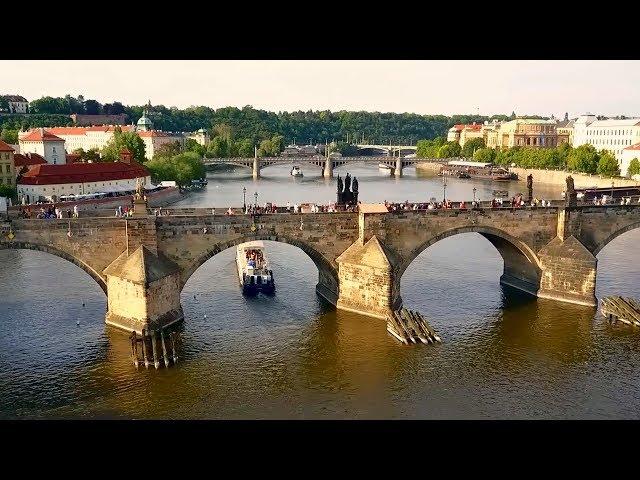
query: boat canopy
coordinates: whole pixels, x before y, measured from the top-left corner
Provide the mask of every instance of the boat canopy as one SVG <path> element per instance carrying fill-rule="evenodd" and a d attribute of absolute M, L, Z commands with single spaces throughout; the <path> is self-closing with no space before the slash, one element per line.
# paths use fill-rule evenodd
<path fill-rule="evenodd" d="M 462 161 L 450 161 L 449 160 L 448 165 L 455 166 L 466 166 L 471 167 L 486 168 L 492 166 L 493 164 L 489 162 L 484 162 Z"/>

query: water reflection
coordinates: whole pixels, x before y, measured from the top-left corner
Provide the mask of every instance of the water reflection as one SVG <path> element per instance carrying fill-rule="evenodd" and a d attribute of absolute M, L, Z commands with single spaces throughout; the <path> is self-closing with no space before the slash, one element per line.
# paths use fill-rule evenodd
<path fill-rule="evenodd" d="M 183 352 L 177 367 L 136 370 L 131 362 L 128 336 L 104 325 L 105 295 L 86 273 L 62 259 L 35 251 L 0 251 L 0 355 L 0 418 L 557 418 L 638 418 L 640 403 L 640 347 L 637 329 L 610 324 L 593 309 L 536 299 L 501 286 L 502 260 L 495 248 L 480 235 L 471 233 L 452 236 L 427 248 L 412 264 L 402 278 L 401 293 L 407 307 L 421 311 L 444 338 L 443 345 L 403 347 L 388 335 L 383 321 L 335 310 L 316 296 L 317 268 L 302 251 L 290 245 L 265 241 L 276 274 L 277 296 L 246 299 L 240 293 L 232 248 L 215 255 L 191 277 L 180 297 L 187 318 L 181 328 Z M 336 184 L 304 169 L 305 178 L 291 179 L 285 166 L 266 168 L 258 181 L 237 172 L 209 176 L 208 188 L 185 199 L 183 203 L 222 207 L 241 204 L 243 184 L 251 194 L 259 190 L 259 202 L 332 201 Z M 638 252 L 640 229 L 620 236 L 598 255 L 597 296 L 620 294 L 640 297 Z M 442 195 L 440 179 L 419 176 L 410 168 L 402 179 L 380 176 L 376 170 L 355 166 L 348 171 L 358 176 L 364 201 L 398 201 Z M 494 185 L 452 181 L 446 189 L 452 196 L 470 197 L 473 186 L 485 195 Z M 523 186 L 517 182 L 508 187 L 513 194 Z"/>

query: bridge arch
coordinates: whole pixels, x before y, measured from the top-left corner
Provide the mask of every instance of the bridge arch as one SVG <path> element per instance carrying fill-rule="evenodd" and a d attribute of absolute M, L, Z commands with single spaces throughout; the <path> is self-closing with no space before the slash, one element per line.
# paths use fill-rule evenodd
<path fill-rule="evenodd" d="M 317 292 L 327 300 L 335 304 L 339 290 L 338 272 L 337 268 L 321 254 L 307 243 L 281 235 L 267 235 L 258 234 L 254 235 L 247 235 L 227 241 L 216 243 L 198 256 L 195 259 L 188 267 L 184 269 L 181 280 L 181 289 L 185 286 L 190 277 L 208 260 L 219 253 L 227 249 L 246 242 L 258 240 L 273 241 L 291 245 L 300 248 L 314 263 L 318 269 L 318 283 L 316 287 Z"/>
<path fill-rule="evenodd" d="M 59 257 L 72 263 L 82 269 L 93 278 L 103 291 L 107 295 L 107 287 L 105 279 L 98 272 L 78 258 L 64 251 L 48 245 L 42 245 L 26 242 L 14 242 L 10 243 L 0 243 L 0 250 L 5 250 L 12 249 L 16 250 L 20 249 L 25 250 L 34 250 L 50 254 Z"/>
<path fill-rule="evenodd" d="M 619 236 L 627 232 L 635 229 L 640 227 L 640 221 L 638 222 L 632 223 L 614 232 L 598 244 L 593 251 L 593 255 L 595 256 L 612 241 Z"/>
<path fill-rule="evenodd" d="M 473 225 L 454 228 L 445 231 L 428 239 L 412 250 L 408 256 L 401 262 L 396 270 L 395 275 L 399 295 L 399 290 L 401 278 L 408 267 L 420 254 L 430 246 L 443 239 L 462 233 L 478 233 L 488 240 L 499 252 L 504 262 L 504 272 L 501 278 L 501 283 L 506 284 L 535 295 L 539 288 L 541 275 L 541 263 L 535 252 L 524 242 L 497 228 L 486 226 Z"/>

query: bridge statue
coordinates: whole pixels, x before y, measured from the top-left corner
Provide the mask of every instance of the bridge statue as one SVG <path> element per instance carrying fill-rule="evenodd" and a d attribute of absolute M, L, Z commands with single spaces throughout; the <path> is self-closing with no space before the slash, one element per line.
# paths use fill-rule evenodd
<path fill-rule="evenodd" d="M 144 179 L 142 178 L 137 178 L 136 181 L 136 188 L 135 199 L 138 200 L 142 200 L 144 197 Z"/>
<path fill-rule="evenodd" d="M 574 180 L 570 174 L 566 179 L 566 186 L 567 184 L 565 195 L 565 205 L 569 207 L 577 206 L 577 194 L 574 187 Z"/>
<path fill-rule="evenodd" d="M 337 204 L 357 204 L 358 200 L 358 183 L 356 177 L 352 177 L 347 172 L 344 182 L 344 186 L 342 179 L 338 175 L 337 186 Z"/>
<path fill-rule="evenodd" d="M 147 203 L 146 198 L 144 194 L 144 185 L 145 181 L 144 178 L 136 178 L 136 191 L 134 195 L 133 215 L 138 216 L 143 216 L 148 214 L 147 207 Z"/>
<path fill-rule="evenodd" d="M 534 175 L 530 174 L 527 177 L 527 183 L 528 197 L 528 201 L 531 202 L 533 198 L 533 176 Z"/>

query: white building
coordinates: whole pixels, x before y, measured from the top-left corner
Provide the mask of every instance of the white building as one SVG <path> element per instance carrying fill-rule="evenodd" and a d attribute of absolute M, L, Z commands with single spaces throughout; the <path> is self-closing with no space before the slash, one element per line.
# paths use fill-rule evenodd
<path fill-rule="evenodd" d="M 2 97 L 8 101 L 9 105 L 9 109 L 10 113 L 27 113 L 29 104 L 27 100 L 23 97 L 19 95 L 3 95 Z"/>
<path fill-rule="evenodd" d="M 65 140 L 57 136 L 42 128 L 38 128 L 27 133 L 19 138 L 20 154 L 35 153 L 44 157 L 49 164 L 58 165 L 66 163 Z"/>
<path fill-rule="evenodd" d="M 120 128 L 122 132 L 137 132 L 145 144 L 145 155 L 147 159 L 151 159 L 161 145 L 178 142 L 183 147 L 187 138 L 183 134 L 165 132 L 153 129 L 153 122 L 146 116 L 146 111 L 138 121 L 136 126 L 103 126 L 81 127 L 50 127 L 44 131 L 64 141 L 64 149 L 67 153 L 71 153 L 80 148 L 86 151 L 93 149 L 102 150 L 113 138 L 116 128 Z M 25 134 L 21 134 L 20 145 L 22 145 L 22 140 L 33 133 L 33 131 Z M 25 152 L 33 151 L 40 154 L 38 150 L 27 150 Z"/>
<path fill-rule="evenodd" d="M 621 176 L 628 176 L 628 170 L 631 160 L 636 159 L 640 160 L 640 143 L 633 145 L 629 146 L 623 149 L 622 158 L 620 164 Z"/>
<path fill-rule="evenodd" d="M 80 163 L 61 165 L 44 164 L 31 166 L 28 170 L 20 179 L 17 184 L 18 195 L 20 200 L 24 199 L 25 203 L 34 203 L 41 200 L 59 201 L 61 196 L 76 195 L 83 195 L 95 193 L 126 192 L 133 192 L 136 188 L 136 182 L 138 178 L 143 178 L 146 189 L 152 187 L 150 175 L 146 168 L 131 159 L 131 153 L 124 150 L 121 154 L 121 160 L 116 162 Z"/>
<path fill-rule="evenodd" d="M 614 154 L 619 163 L 623 175 L 627 168 L 622 169 L 623 151 L 628 147 L 640 143 L 640 118 L 616 120 L 618 119 L 599 120 L 593 115 L 588 114 L 579 117 L 574 123 L 573 130 L 573 146 L 577 147 L 581 145 L 588 144 L 593 146 L 598 150 L 607 150 Z"/>

